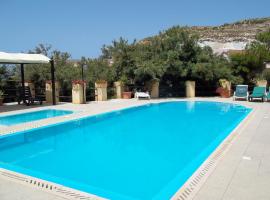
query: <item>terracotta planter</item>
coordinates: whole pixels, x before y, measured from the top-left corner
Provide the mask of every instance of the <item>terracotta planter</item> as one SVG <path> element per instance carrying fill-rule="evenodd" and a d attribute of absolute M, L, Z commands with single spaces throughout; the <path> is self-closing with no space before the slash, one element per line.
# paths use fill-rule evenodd
<path fill-rule="evenodd" d="M 4 105 L 3 104 L 3 100 L 5 99 L 1 98 L 0 99 L 0 106 Z"/>
<path fill-rule="evenodd" d="M 123 99 L 131 99 L 132 92 L 123 92 Z"/>
<path fill-rule="evenodd" d="M 225 98 L 229 98 L 230 96 L 230 91 L 221 87 L 220 87 L 215 91 L 221 96 L 219 97 Z"/>

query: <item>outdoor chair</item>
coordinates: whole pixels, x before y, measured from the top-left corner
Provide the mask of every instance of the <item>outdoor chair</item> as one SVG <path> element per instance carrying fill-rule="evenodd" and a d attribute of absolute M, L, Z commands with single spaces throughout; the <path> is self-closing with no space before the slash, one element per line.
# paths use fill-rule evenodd
<path fill-rule="evenodd" d="M 233 100 L 241 99 L 248 100 L 249 93 L 248 90 L 248 85 L 238 85 L 237 84 L 236 89 L 233 96 Z"/>
<path fill-rule="evenodd" d="M 17 102 L 18 100 L 18 104 L 21 104 L 22 100 L 27 106 L 28 104 L 28 106 L 35 103 L 35 101 L 39 102 L 40 105 L 42 105 L 42 103 L 43 103 L 41 98 L 39 97 L 33 97 L 31 93 L 30 87 L 29 86 L 25 86 L 24 92 L 23 93 L 23 88 L 21 87 L 19 87 L 18 93 L 19 91 Z"/>
<path fill-rule="evenodd" d="M 262 103 L 263 102 L 265 97 L 266 97 L 266 87 L 262 86 L 257 86 L 256 88 L 255 86 L 252 93 L 249 97 L 249 101 L 253 101 L 255 99 L 261 99 Z"/>
<path fill-rule="evenodd" d="M 135 92 L 135 93 L 134 97 L 138 99 L 142 98 L 149 99 L 150 99 L 150 96 L 148 92 Z"/>
<path fill-rule="evenodd" d="M 270 101 L 270 86 L 267 94 L 266 97 L 266 101 Z"/>

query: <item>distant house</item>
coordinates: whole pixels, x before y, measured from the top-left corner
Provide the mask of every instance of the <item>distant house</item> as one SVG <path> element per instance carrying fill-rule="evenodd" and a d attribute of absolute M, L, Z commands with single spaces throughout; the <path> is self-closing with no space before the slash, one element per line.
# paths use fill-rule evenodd
<path fill-rule="evenodd" d="M 74 67 L 79 67 L 80 65 L 81 60 L 79 59 L 69 59 L 67 62 L 71 64 L 73 64 Z"/>
<path fill-rule="evenodd" d="M 270 61 L 266 61 L 265 63 L 265 67 L 266 69 L 270 69 Z"/>
<path fill-rule="evenodd" d="M 114 62 L 113 58 L 111 58 L 107 60 L 108 63 L 110 67 L 112 66 Z"/>

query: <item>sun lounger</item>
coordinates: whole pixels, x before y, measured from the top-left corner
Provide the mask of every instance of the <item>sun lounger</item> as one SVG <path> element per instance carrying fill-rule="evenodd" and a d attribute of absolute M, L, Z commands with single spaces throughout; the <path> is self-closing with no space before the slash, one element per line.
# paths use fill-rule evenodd
<path fill-rule="evenodd" d="M 148 92 L 135 92 L 135 96 L 134 94 L 135 98 L 141 99 L 139 98 L 142 98 L 150 99 L 150 96 Z"/>
<path fill-rule="evenodd" d="M 238 85 L 237 84 L 236 89 L 233 96 L 233 100 L 241 99 L 248 100 L 249 93 L 248 90 L 248 85 Z"/>
<path fill-rule="evenodd" d="M 19 89 L 18 99 L 17 100 L 19 105 L 23 100 L 23 104 L 24 103 L 27 105 L 34 104 L 36 100 L 37 101 L 38 101 L 41 106 L 42 102 L 42 99 L 37 97 L 34 97 L 32 96 L 30 88 L 27 86 L 26 85 L 23 93 L 23 89 L 21 86 Z"/>
<path fill-rule="evenodd" d="M 263 102 L 266 95 L 266 87 L 261 86 L 257 86 L 256 88 L 255 86 L 252 93 L 249 97 L 249 101 L 253 101 L 255 99 L 261 99 L 262 101 Z"/>
<path fill-rule="evenodd" d="M 270 86 L 267 94 L 266 97 L 266 101 L 270 101 Z"/>

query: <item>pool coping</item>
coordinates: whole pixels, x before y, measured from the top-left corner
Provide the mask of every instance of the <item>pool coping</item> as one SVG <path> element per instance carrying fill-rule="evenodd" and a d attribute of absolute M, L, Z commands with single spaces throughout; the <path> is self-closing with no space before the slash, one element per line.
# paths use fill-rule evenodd
<path fill-rule="evenodd" d="M 87 111 L 75 111 L 71 109 L 65 109 L 59 108 L 59 110 L 73 111 L 73 113 L 65 115 L 44 119 L 29 122 L 21 124 L 17 124 L 12 126 L 4 126 L 2 130 L 0 130 L 0 136 L 13 134 L 26 131 L 30 131 L 32 129 L 43 128 L 41 127 L 47 126 L 51 126 L 56 125 L 61 123 L 65 123 L 69 121 L 81 119 L 97 115 L 100 115 L 116 111 L 145 105 L 153 103 L 154 102 L 145 102 L 142 104 L 129 106 L 118 109 L 113 109 L 109 111 L 106 111 L 92 114 Z M 32 110 L 28 112 L 31 112 L 40 111 L 48 109 L 55 109 L 57 108 L 53 108 L 39 107 L 41 108 L 30 109 Z M 23 111 L 18 111 L 18 113 L 15 111 L 11 111 L 14 115 L 19 114 Z"/>
<path fill-rule="evenodd" d="M 76 120 L 94 116 L 96 115 L 100 115 L 116 111 L 119 111 L 152 104 L 161 103 L 180 101 L 202 101 L 224 103 L 239 105 L 253 109 L 244 118 L 229 134 L 218 146 L 200 166 L 188 179 L 175 193 L 171 198 L 173 200 L 189 200 L 193 198 L 199 190 L 203 184 L 214 170 L 218 163 L 228 150 L 233 143 L 235 139 L 240 133 L 242 129 L 246 126 L 248 122 L 257 110 L 258 109 L 253 107 L 239 103 L 233 102 L 226 102 L 218 100 L 185 99 L 172 99 L 168 101 L 164 100 L 153 102 L 146 102 L 142 104 L 138 105 L 133 105 L 122 108 L 109 111 L 102 112 L 97 114 L 90 114 L 86 112 L 80 114 L 79 118 L 75 116 L 66 118 L 68 119 L 63 120 L 62 118 L 65 117 L 66 116 L 62 116 L 51 118 L 55 121 L 49 119 L 43 120 L 35 125 L 30 127 L 28 125 L 26 129 L 15 130 L 7 132 L 2 134 L 0 130 L 0 135 L 7 135 L 16 133 L 20 132 L 29 131 L 32 129 L 41 128 L 44 126 L 51 126 Z M 13 171 L 5 169 L 0 167 L 0 177 L 10 180 L 32 187 L 66 198 L 71 199 L 101 200 L 107 199 L 102 197 L 75 189 L 52 182 L 41 179 Z M 54 118 L 61 118 L 60 121 L 56 122 Z M 45 108 L 43 106 L 42 110 Z M 49 121 L 49 123 L 45 122 Z"/>
<path fill-rule="evenodd" d="M 0 127 L 8 129 L 7 128 L 18 125 L 16 126 L 22 125 L 28 123 L 38 122 L 39 121 L 53 118 L 54 119 L 56 117 L 63 117 L 67 115 L 70 115 L 76 113 L 76 111 L 75 111 L 64 109 L 49 108 L 45 107 L 46 108 L 41 108 L 28 111 L 28 110 L 25 112 L 16 112 L 14 113 L 13 111 L 7 114 L 3 113 L 5 114 L 0 113 L 0 119 L 6 117 L 11 117 L 21 115 L 37 113 L 45 111 L 56 111 L 69 112 L 67 113 L 62 115 L 54 116 L 47 118 L 43 118 L 36 120 L 32 120 L 28 122 L 20 122 L 16 124 L 7 125 L 5 124 L 0 124 Z M 1 137 L 1 132 L 0 135 Z"/>
<path fill-rule="evenodd" d="M 201 165 L 196 170 L 185 182 L 171 198 L 171 200 L 189 200 L 193 199 L 204 183 L 214 170 L 223 156 L 225 156 L 227 151 L 228 151 L 233 144 L 236 138 L 240 135 L 242 130 L 246 127 L 255 114 L 257 110 L 257 108 L 252 108 L 252 109 L 248 115 L 233 129 L 230 133 L 218 146 Z M 245 106 L 249 109 L 251 107 Z"/>
<path fill-rule="evenodd" d="M 34 177 L 23 174 L 13 171 L 2 168 L 0 168 L 0 176 L 5 179 L 9 180 L 28 186 L 47 192 L 54 194 L 61 197 L 74 200 L 78 199 L 89 200 L 105 200 L 105 198 L 100 197 L 93 194 L 88 193 L 68 187 L 48 181 Z"/>
<path fill-rule="evenodd" d="M 195 99 L 192 98 L 188 99 L 169 99 L 165 100 L 163 99 L 159 99 L 156 101 L 145 101 L 140 104 L 133 105 L 129 105 L 125 107 L 120 108 L 102 112 L 92 114 L 87 111 L 76 111 L 71 109 L 59 108 L 59 110 L 73 111 L 73 113 L 67 115 L 59 116 L 54 117 L 50 118 L 33 121 L 21 124 L 18 124 L 10 126 L 1 126 L 2 130 L 0 130 L 0 136 L 12 134 L 27 131 L 45 126 L 51 126 L 55 125 L 69 121 L 80 119 L 97 115 L 100 115 L 116 111 L 133 108 L 150 104 L 162 103 L 180 101 L 206 101 L 210 102 L 229 103 L 231 104 L 244 106 L 248 108 L 252 108 L 252 107 L 238 103 L 234 102 L 225 102 L 219 99 L 211 100 L 199 99 Z M 53 108 L 49 107 L 45 106 L 47 107 L 31 108 L 29 109 L 32 111 L 26 111 L 27 113 L 49 109 L 56 109 L 55 107 Z M 20 110 L 18 111 L 9 111 L 13 114 L 11 115 L 22 114 L 23 112 L 24 111 Z"/>

